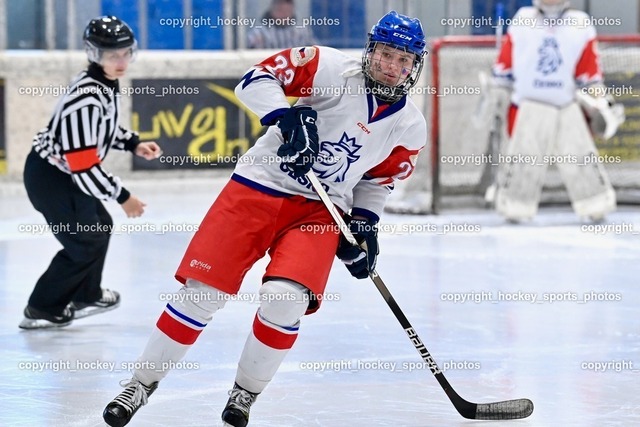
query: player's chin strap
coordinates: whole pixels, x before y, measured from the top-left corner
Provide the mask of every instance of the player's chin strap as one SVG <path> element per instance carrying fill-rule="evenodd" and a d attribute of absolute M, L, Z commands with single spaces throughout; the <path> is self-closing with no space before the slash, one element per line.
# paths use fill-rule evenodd
<path fill-rule="evenodd" d="M 528 399 L 520 399 L 482 404 L 472 403 L 459 396 L 449 383 L 412 326 L 380 277 L 375 269 L 368 274 L 407 334 L 410 340 L 457 410 L 464 417 L 470 419 L 476 419 L 499 420 L 527 418 L 533 411 L 533 403 Z M 339 227 L 346 240 L 355 246 L 359 245 L 342 217 L 342 216 L 325 191 L 312 169 L 305 175 Z"/>

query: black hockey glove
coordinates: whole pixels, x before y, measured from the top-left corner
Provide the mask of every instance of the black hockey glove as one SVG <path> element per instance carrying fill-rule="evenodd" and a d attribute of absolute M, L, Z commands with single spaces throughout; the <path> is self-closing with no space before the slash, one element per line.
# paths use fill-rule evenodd
<path fill-rule="evenodd" d="M 377 231 L 377 222 L 365 219 L 353 219 L 348 216 L 345 219 L 351 232 L 360 246 L 354 246 L 346 240 L 344 236 L 341 237 L 336 254 L 345 264 L 351 275 L 359 279 L 365 279 L 375 268 L 376 262 L 379 251 Z"/>
<path fill-rule="evenodd" d="M 316 124 L 317 114 L 311 107 L 305 106 L 297 106 L 289 109 L 279 120 L 277 124 L 284 138 L 284 142 L 277 151 L 277 155 L 281 157 L 286 166 L 293 172 L 294 176 L 299 177 L 307 173 L 311 168 L 317 157 L 319 151 L 318 132 Z"/>

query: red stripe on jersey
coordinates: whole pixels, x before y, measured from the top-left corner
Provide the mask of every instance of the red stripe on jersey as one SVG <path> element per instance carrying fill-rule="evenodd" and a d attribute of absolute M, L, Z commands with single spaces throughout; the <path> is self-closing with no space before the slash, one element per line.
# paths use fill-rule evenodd
<path fill-rule="evenodd" d="M 586 45 L 581 57 L 576 66 L 575 75 L 576 80 L 583 84 L 602 80 L 602 73 L 597 45 L 597 41 L 593 38 Z"/>
<path fill-rule="evenodd" d="M 282 84 L 286 96 L 301 97 L 305 97 L 312 94 L 313 81 L 318 68 L 320 51 L 315 47 L 301 47 L 284 50 L 266 59 L 257 65 L 262 69 L 276 77 Z"/>
<path fill-rule="evenodd" d="M 383 112 L 388 108 L 390 104 L 384 104 L 385 103 L 378 105 L 378 106 L 375 112 L 372 117 L 373 118 L 374 118 Z"/>
<path fill-rule="evenodd" d="M 75 172 L 87 170 L 96 165 L 100 164 L 100 160 L 98 156 L 96 147 L 92 147 L 77 151 L 65 153 L 65 158 L 70 168 L 71 172 Z"/>
<path fill-rule="evenodd" d="M 292 348 L 293 345 L 298 335 L 297 332 L 288 334 L 275 329 L 262 322 L 257 314 L 256 314 L 253 325 L 253 332 L 257 339 L 264 344 L 272 348 L 280 350 L 286 350 Z"/>
<path fill-rule="evenodd" d="M 378 183 L 383 185 L 390 184 L 396 179 L 402 180 L 408 178 L 414 170 L 417 157 L 420 150 L 410 150 L 401 146 L 397 146 L 385 160 L 367 172 L 367 175 L 375 179 Z"/>
<path fill-rule="evenodd" d="M 202 330 L 195 330 L 187 326 L 173 318 L 165 311 L 162 314 L 158 320 L 156 326 L 165 334 L 170 338 L 179 343 L 185 345 L 190 345 L 194 343 Z"/>
<path fill-rule="evenodd" d="M 499 75 L 503 74 L 507 74 L 511 72 L 512 66 L 512 43 L 510 35 L 506 34 L 503 38 L 500 52 L 496 60 L 495 67 L 496 71 Z"/>

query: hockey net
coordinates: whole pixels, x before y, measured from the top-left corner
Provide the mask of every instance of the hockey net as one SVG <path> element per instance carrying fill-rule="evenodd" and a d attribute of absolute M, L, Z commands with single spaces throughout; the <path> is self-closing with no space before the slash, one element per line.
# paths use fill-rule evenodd
<path fill-rule="evenodd" d="M 428 152 L 421 155 L 416 172 L 392 194 L 387 211 L 401 213 L 436 213 L 442 209 L 472 206 L 486 206 L 485 195 L 488 177 L 498 165 L 487 162 L 492 120 L 475 121 L 481 96 L 480 73 L 491 76 L 491 69 L 497 53 L 495 36 L 449 36 L 433 40 L 428 57 L 431 63 L 422 79 L 430 91 L 425 108 L 429 126 Z M 607 35 L 598 37 L 605 82 L 610 94 L 625 107 L 626 120 L 614 137 L 606 141 L 596 139 L 599 155 L 598 159 L 604 166 L 616 191 L 619 204 L 640 204 L 640 35 Z M 568 203 L 568 197 L 556 167 L 549 166 L 540 204 Z M 507 141 L 504 125 L 500 130 L 502 146 Z"/>

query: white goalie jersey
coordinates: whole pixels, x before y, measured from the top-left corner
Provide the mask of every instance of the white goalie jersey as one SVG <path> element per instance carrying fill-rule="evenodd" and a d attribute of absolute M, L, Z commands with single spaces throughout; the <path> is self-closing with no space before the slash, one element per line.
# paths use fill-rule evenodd
<path fill-rule="evenodd" d="M 406 96 L 392 104 L 380 102 L 366 90 L 361 61 L 332 48 L 315 46 L 283 50 L 251 68 L 242 78 L 235 91 L 237 97 L 261 119 L 261 124 L 271 126 L 250 150 L 240 158 L 232 178 L 262 191 L 274 194 L 299 195 L 312 199 L 318 199 L 306 177 L 294 177 L 275 155 L 283 139 L 277 126 L 272 126 L 280 115 L 291 106 L 286 97 L 300 97 L 295 105 L 308 105 L 318 112 L 317 125 L 321 151 L 313 168 L 332 200 L 339 208 L 376 219 L 381 215 L 386 199 L 395 180 L 407 178 L 413 171 L 418 154 L 427 141 L 426 120 L 413 102 Z"/>
<path fill-rule="evenodd" d="M 513 85 L 512 101 L 516 106 L 525 99 L 541 102 L 558 107 L 563 107 L 574 101 L 576 89 L 603 81 L 597 47 L 596 32 L 586 13 L 576 10 L 568 10 L 559 18 L 554 21 L 543 17 L 535 7 L 522 7 L 514 16 L 513 21 L 524 25 L 511 25 L 508 29 L 498 58 L 494 67 L 494 76 L 498 84 Z"/>

